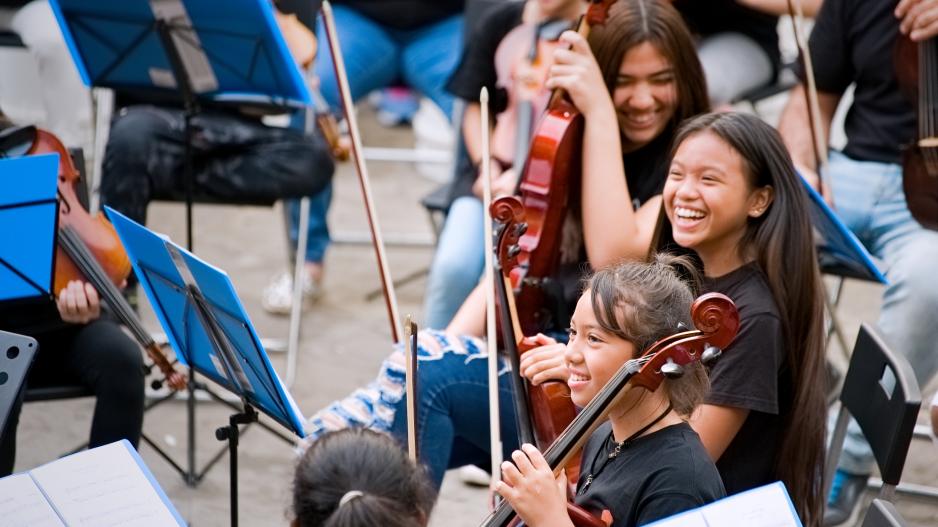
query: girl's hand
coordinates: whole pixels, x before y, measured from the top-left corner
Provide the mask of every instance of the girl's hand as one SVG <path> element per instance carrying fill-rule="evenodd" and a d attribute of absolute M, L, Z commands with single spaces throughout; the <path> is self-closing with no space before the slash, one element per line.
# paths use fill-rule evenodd
<path fill-rule="evenodd" d="M 502 481 L 495 484 L 495 491 L 505 498 L 526 524 L 533 527 L 556 526 L 573 526 L 566 511 L 566 478 L 563 471 L 556 479 L 543 456 L 533 445 L 526 444 L 511 454 L 514 463 L 506 461 L 501 465 Z"/>
<path fill-rule="evenodd" d="M 57 307 L 63 321 L 78 324 L 84 324 L 97 319 L 100 315 L 100 302 L 97 290 L 90 284 L 74 280 L 69 282 L 67 286 L 60 291 L 57 301 Z"/>
<path fill-rule="evenodd" d="M 534 386 L 547 381 L 554 380 L 566 382 L 569 376 L 569 372 L 565 364 L 564 355 L 567 346 L 559 343 L 554 339 L 539 333 L 533 337 L 526 337 L 522 343 L 539 347 L 523 352 L 520 363 L 520 370 L 523 376 L 529 380 Z"/>
<path fill-rule="evenodd" d="M 554 62 L 549 71 L 545 86 L 550 89 L 562 88 L 582 114 L 588 118 L 597 112 L 609 112 L 614 115 L 613 103 L 599 67 L 586 40 L 576 32 L 568 30 L 560 36 L 560 40 L 571 45 L 569 49 L 561 48 L 554 50 Z"/>

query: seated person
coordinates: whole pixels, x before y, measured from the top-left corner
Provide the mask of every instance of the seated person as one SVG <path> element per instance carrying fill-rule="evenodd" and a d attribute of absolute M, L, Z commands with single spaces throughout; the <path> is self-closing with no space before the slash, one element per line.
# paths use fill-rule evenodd
<path fill-rule="evenodd" d="M 73 280 L 60 293 L 55 303 L 46 298 L 0 305 L 0 329 L 31 336 L 39 342 L 39 350 L 24 386 L 55 384 L 80 384 L 91 389 L 96 399 L 89 441 L 89 449 L 126 438 L 136 448 L 140 438 L 144 407 L 144 370 L 141 348 L 113 320 L 103 314 L 97 291 L 89 284 Z M 14 466 L 17 428 L 23 392 L 15 403 L 5 428 L 0 436 L 0 477 L 11 474 Z"/>
<path fill-rule="evenodd" d="M 338 527 L 360 527 L 374 525 L 401 527 L 426 527 L 435 494 L 423 468 L 412 462 L 391 437 L 374 431 L 359 428 L 343 430 L 322 435 L 303 455 L 296 468 L 293 486 L 293 514 L 292 527 L 317 527 L 326 525 Z"/>

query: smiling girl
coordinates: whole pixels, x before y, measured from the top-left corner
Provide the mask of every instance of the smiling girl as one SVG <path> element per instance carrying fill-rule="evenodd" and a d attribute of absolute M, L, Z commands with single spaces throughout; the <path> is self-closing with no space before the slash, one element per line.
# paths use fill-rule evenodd
<path fill-rule="evenodd" d="M 663 194 L 664 204 L 676 244 L 694 251 L 703 263 L 706 290 L 723 293 L 735 301 L 741 318 L 740 331 L 725 355 L 711 371 L 711 391 L 690 422 L 719 468 L 728 495 L 781 479 L 785 484 L 805 525 L 817 525 L 821 517 L 820 488 L 824 453 L 823 300 L 806 194 L 777 132 L 754 116 L 729 113 L 703 115 L 684 125 L 675 140 L 676 147 Z"/>
<path fill-rule="evenodd" d="M 610 511 L 613 527 L 640 525 L 709 503 L 725 495 L 719 474 L 695 431 L 685 421 L 707 390 L 707 379 L 699 362 L 688 366 L 683 377 L 665 380 L 657 391 L 650 392 L 640 387 L 629 387 L 609 413 L 608 421 L 598 427 L 584 447 L 575 503 L 593 512 Z M 679 276 L 694 273 L 690 260 L 661 254 L 650 264 L 630 263 L 601 270 L 590 279 L 572 317 L 564 357 L 572 399 L 581 408 L 591 401 L 625 363 L 655 342 L 676 332 L 680 326 L 691 327 L 690 312 L 693 294 Z M 526 444 L 502 465 L 503 480 L 495 488 L 530 527 L 573 526 L 566 513 L 566 477 L 557 484 L 546 461 L 536 448 Z"/>

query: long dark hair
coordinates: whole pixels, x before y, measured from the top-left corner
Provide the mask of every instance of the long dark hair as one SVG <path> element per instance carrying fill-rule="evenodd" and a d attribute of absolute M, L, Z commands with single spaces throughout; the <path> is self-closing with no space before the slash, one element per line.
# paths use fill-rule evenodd
<path fill-rule="evenodd" d="M 591 27 L 588 41 L 602 73 L 608 90 L 612 94 L 615 89 L 617 76 L 627 51 L 645 42 L 652 44 L 673 66 L 678 97 L 678 104 L 672 120 L 672 130 L 685 119 L 709 111 L 709 102 L 704 74 L 690 33 L 680 14 L 669 2 L 660 0 L 619 0 L 609 7 L 608 17 L 604 24 Z"/>
<path fill-rule="evenodd" d="M 665 337 L 692 327 L 691 308 L 698 284 L 696 266 L 690 258 L 659 252 L 647 262 L 626 262 L 600 269 L 586 281 L 586 289 L 591 293 L 591 306 L 599 326 L 604 330 L 632 343 L 638 353 Z M 709 388 L 707 375 L 698 361 L 687 366 L 683 376 L 676 379 L 666 379 L 662 387 L 675 410 L 681 415 L 688 416 L 701 401 Z"/>
<path fill-rule="evenodd" d="M 297 465 L 293 488 L 293 513 L 297 527 L 357 527 L 369 525 L 380 525 L 384 527 L 422 527 L 426 525 L 435 496 L 424 469 L 411 462 L 403 449 L 388 435 L 361 428 L 351 428 L 325 434 L 308 449 Z"/>
<path fill-rule="evenodd" d="M 824 441 L 826 408 L 823 390 L 824 376 L 823 294 L 808 207 L 808 197 L 786 149 L 776 130 L 754 116 L 732 112 L 701 115 L 682 125 L 675 139 L 675 149 L 688 137 L 705 132 L 715 134 L 741 155 L 751 189 L 770 186 L 774 189 L 774 198 L 765 213 L 756 218 L 750 217 L 744 234 L 737 249 L 745 260 L 754 259 L 764 274 L 781 315 L 788 349 L 787 369 L 794 391 L 784 428 L 781 445 L 775 464 L 776 475 L 785 483 L 806 526 L 819 525 L 822 517 L 821 487 L 824 461 Z"/>

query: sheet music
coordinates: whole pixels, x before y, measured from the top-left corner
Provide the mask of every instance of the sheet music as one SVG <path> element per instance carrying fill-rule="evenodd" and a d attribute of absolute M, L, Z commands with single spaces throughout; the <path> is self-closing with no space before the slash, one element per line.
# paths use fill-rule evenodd
<path fill-rule="evenodd" d="M 791 503 L 783 487 L 780 483 L 766 485 L 714 503 L 700 510 L 708 525 L 712 526 L 733 525 L 745 525 L 751 527 L 801 527 L 801 523 L 797 519 L 791 507 Z"/>
<path fill-rule="evenodd" d="M 33 527 L 64 527 L 64 525 L 36 484 L 28 474 L 16 474 L 0 480 L 0 527 L 17 527 L 27 525 Z"/>
<path fill-rule="evenodd" d="M 58 460 L 33 470 L 32 475 L 68 526 L 125 527 L 162 527 L 178 524 L 122 441 Z"/>

